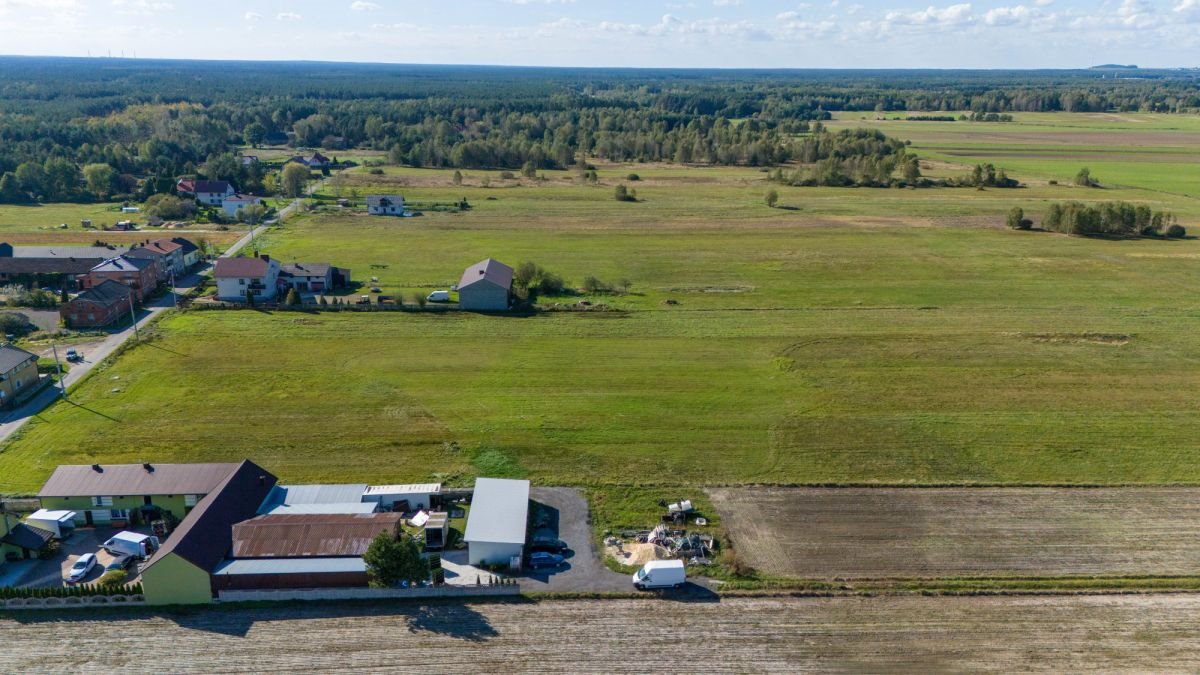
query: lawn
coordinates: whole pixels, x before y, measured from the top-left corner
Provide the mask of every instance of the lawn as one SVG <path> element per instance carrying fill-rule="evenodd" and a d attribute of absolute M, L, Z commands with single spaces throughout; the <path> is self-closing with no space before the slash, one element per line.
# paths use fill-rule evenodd
<path fill-rule="evenodd" d="M 1016 203 L 1035 216 L 1048 200 L 1120 198 L 1175 210 L 1193 228 L 1200 202 L 1186 194 L 1156 192 L 1153 184 L 1097 190 L 1047 184 L 1043 176 L 1013 172 L 1032 187 L 1017 190 L 780 188 L 782 209 L 764 206 L 765 175 L 757 169 L 599 165 L 601 185 L 581 185 L 570 172 L 546 172 L 544 180 L 502 179 L 498 172 L 465 171 L 464 185 L 453 185 L 452 171 L 388 167 L 382 176 L 359 170 L 326 189 L 356 200 L 373 191 L 399 192 L 426 210 L 417 218 L 383 218 L 332 209 L 292 219 L 259 240 L 262 250 L 284 261 L 328 262 L 350 268 L 358 281 L 377 275 L 384 293 L 409 295 L 453 285 L 464 267 L 490 255 L 510 264 L 533 259 L 578 287 L 589 274 L 614 284 L 628 279 L 630 293 L 544 299 L 567 306 L 585 298 L 617 311 L 544 313 L 528 318 L 464 314 L 313 314 L 207 311 L 170 316 L 155 329 L 155 341 L 131 350 L 74 390 L 76 406 L 56 404 L 0 450 L 0 492 L 32 493 L 58 463 L 255 459 L 287 481 L 466 481 L 481 473 L 612 490 L 629 485 L 676 487 L 749 484 L 1100 484 L 1200 482 L 1200 420 L 1188 404 L 1200 394 L 1200 364 L 1194 340 L 1200 320 L 1193 294 L 1198 240 L 1105 241 L 1002 229 L 1003 214 Z M 616 203 L 611 190 L 620 181 L 637 188 L 640 203 Z M 429 209 L 464 197 L 474 206 L 464 213 Z M 1064 127 L 1100 123 L 1089 117 L 1063 116 Z M 1021 129 L 1018 123 L 962 127 Z M 906 122 L 917 131 L 938 123 Z"/>
<path fill-rule="evenodd" d="M 0 240 L 15 245 L 35 245 L 90 246 L 98 240 L 114 244 L 130 244 L 150 239 L 175 236 L 203 237 L 219 247 L 231 243 L 244 233 L 244 226 L 236 226 L 224 231 L 210 225 L 193 226 L 179 230 L 148 227 L 144 225 L 146 218 L 144 214 L 121 214 L 119 204 L 93 204 L 52 203 L 35 205 L 0 205 Z M 144 230 L 131 232 L 103 231 L 102 227 L 126 219 L 143 224 Z M 82 229 L 81 220 L 91 220 L 96 229 Z M 60 228 L 65 223 L 68 228 Z"/>

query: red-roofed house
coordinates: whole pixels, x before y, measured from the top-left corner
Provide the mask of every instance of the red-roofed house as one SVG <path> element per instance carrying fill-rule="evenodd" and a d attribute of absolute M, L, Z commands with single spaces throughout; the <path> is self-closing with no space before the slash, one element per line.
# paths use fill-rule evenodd
<path fill-rule="evenodd" d="M 277 295 L 277 284 L 280 272 L 280 264 L 266 255 L 255 257 L 218 258 L 214 271 L 214 277 L 217 283 L 217 297 L 223 300 L 239 302 L 245 301 L 248 290 L 256 299 L 271 300 Z"/>

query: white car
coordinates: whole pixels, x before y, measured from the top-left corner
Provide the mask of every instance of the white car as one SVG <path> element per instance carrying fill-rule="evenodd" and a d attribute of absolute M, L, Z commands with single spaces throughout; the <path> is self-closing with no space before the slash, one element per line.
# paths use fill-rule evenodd
<path fill-rule="evenodd" d="M 66 580 L 69 583 L 76 583 L 87 577 L 87 576 L 97 564 L 96 554 L 88 553 L 79 557 L 71 568 Z"/>

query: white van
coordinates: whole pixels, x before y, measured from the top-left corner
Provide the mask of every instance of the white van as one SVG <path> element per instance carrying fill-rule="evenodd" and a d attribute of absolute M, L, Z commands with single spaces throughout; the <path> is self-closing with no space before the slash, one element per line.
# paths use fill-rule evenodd
<path fill-rule="evenodd" d="M 449 291 L 441 290 L 431 292 L 427 298 L 428 302 L 450 302 L 450 295 Z"/>
<path fill-rule="evenodd" d="M 658 588 L 679 588 L 685 583 L 686 577 L 684 562 L 680 560 L 657 560 L 648 562 L 633 576 L 632 580 L 635 587 L 639 590 Z"/>
<path fill-rule="evenodd" d="M 102 545 L 105 550 L 114 555 L 126 555 L 138 558 L 146 558 L 159 547 L 159 539 L 155 537 L 127 531 L 123 531 L 117 534 Z"/>

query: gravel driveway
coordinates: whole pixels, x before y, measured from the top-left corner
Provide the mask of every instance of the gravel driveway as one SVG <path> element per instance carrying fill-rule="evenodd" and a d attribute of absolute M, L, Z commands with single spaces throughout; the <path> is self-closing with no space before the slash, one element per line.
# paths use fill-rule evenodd
<path fill-rule="evenodd" d="M 532 500 L 543 505 L 550 522 L 544 533 L 549 535 L 553 530 L 571 549 L 566 555 L 566 565 L 556 570 L 539 570 L 527 572 L 520 576 L 520 584 L 523 591 L 542 592 L 628 592 L 633 590 L 631 580 L 624 575 L 613 572 L 604 566 L 594 542 L 591 528 L 587 501 L 577 489 L 563 487 L 534 487 L 531 492 Z"/>

